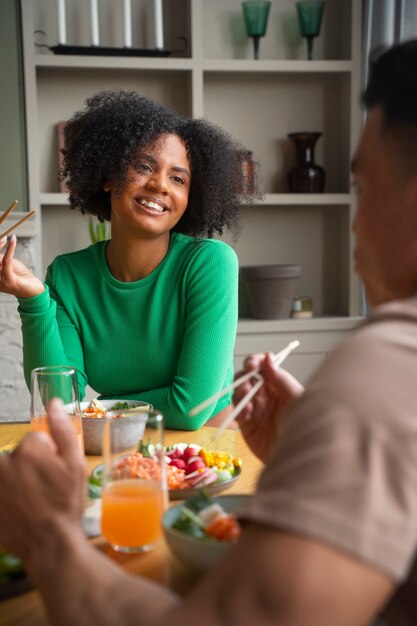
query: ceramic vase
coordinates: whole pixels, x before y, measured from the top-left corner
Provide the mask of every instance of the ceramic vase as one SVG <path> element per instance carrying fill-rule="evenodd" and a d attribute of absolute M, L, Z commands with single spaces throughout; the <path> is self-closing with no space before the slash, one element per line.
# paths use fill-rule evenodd
<path fill-rule="evenodd" d="M 319 132 L 298 132 L 288 134 L 288 137 L 295 143 L 297 158 L 297 164 L 288 173 L 288 183 L 289 191 L 295 193 L 320 193 L 324 192 L 326 175 L 324 169 L 314 161 L 314 151 L 317 140 L 323 135 Z"/>

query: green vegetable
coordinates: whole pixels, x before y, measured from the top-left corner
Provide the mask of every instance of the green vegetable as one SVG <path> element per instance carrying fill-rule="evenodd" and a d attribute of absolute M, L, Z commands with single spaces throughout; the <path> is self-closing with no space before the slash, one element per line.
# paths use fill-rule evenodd
<path fill-rule="evenodd" d="M 108 410 L 111 410 L 109 411 L 125 410 L 130 408 L 129 403 L 127 402 L 118 402 Z"/>
<path fill-rule="evenodd" d="M 171 527 L 179 531 L 198 538 L 205 538 L 207 537 L 204 531 L 204 525 L 200 519 L 186 506 L 182 506 L 180 510 L 180 515 L 176 521 Z"/>
<path fill-rule="evenodd" d="M 154 458 L 155 454 L 155 445 L 151 443 L 151 438 L 148 438 L 148 442 L 146 443 L 141 439 L 138 444 L 137 451 L 143 455 L 143 457 L 148 458 Z"/>
<path fill-rule="evenodd" d="M 217 472 L 218 478 L 218 482 L 223 482 L 231 479 L 232 477 L 232 475 L 230 471 L 228 470 L 218 470 Z"/>
<path fill-rule="evenodd" d="M 182 506 L 180 509 L 182 515 L 184 516 L 193 522 L 193 523 L 202 528 L 204 528 L 204 524 L 200 518 L 190 509 L 186 506 Z"/>
<path fill-rule="evenodd" d="M 197 494 L 188 499 L 186 503 L 186 507 L 194 513 L 199 513 L 199 512 L 214 502 L 212 500 L 205 489 L 202 489 L 198 490 Z"/>
<path fill-rule="evenodd" d="M 209 496 L 205 489 L 201 489 L 193 496 L 181 507 L 179 516 L 172 526 L 172 528 L 189 535 L 210 541 L 213 540 L 204 531 L 204 523 L 197 514 L 204 509 L 214 503 L 213 499 Z"/>
<path fill-rule="evenodd" d="M 91 499 L 99 499 L 101 496 L 102 483 L 100 479 L 96 477 L 92 476 L 91 475 L 88 479 L 88 497 Z"/>
<path fill-rule="evenodd" d="M 90 217 L 88 226 L 90 239 L 92 243 L 96 243 L 102 241 L 104 241 L 108 239 L 106 224 L 102 222 L 94 222 L 92 217 Z"/>

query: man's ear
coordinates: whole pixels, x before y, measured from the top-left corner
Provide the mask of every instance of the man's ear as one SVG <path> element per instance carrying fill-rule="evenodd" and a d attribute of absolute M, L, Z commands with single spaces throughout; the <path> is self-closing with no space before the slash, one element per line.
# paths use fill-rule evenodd
<path fill-rule="evenodd" d="M 103 186 L 103 190 L 106 192 L 112 191 L 111 190 L 111 188 L 109 180 L 108 182 L 107 180 Z"/>

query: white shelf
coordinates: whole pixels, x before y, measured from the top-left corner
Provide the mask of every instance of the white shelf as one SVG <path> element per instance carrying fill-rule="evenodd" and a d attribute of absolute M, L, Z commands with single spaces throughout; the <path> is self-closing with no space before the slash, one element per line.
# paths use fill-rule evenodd
<path fill-rule="evenodd" d="M 66 55 L 58 55 L 40 54 L 35 56 L 35 66 L 47 68 L 77 68 L 77 70 L 88 69 L 100 69 L 151 70 L 174 71 L 189 71 L 193 68 L 191 59 L 180 58 L 154 57 L 122 57 L 100 56 Z"/>
<path fill-rule="evenodd" d="M 308 319 L 271 319 L 265 320 L 246 318 L 239 318 L 238 325 L 238 334 L 243 334 L 284 332 L 335 331 L 339 331 L 350 330 L 356 327 L 364 319 L 359 316 L 353 316 L 349 317 L 343 316 L 321 316 Z"/>
<path fill-rule="evenodd" d="M 40 193 L 40 204 L 46 206 L 56 205 L 59 206 L 64 206 L 64 205 L 68 206 L 68 195 L 64 193 Z"/>
<path fill-rule="evenodd" d="M 319 206 L 344 205 L 349 206 L 352 200 L 351 194 L 336 193 L 336 194 L 319 193 L 315 194 L 282 193 L 280 194 L 265 194 L 262 200 L 258 201 L 256 204 L 263 206 L 310 206 L 308 205 Z"/>
<path fill-rule="evenodd" d="M 67 55 L 37 54 L 35 58 L 35 67 L 55 68 L 100 69 L 137 69 L 148 70 L 179 71 L 191 70 L 194 64 L 193 59 L 186 58 L 158 57 L 136 57 Z M 352 69 L 352 61 L 328 61 L 272 60 L 261 61 L 236 59 L 207 59 L 202 61 L 202 70 L 208 72 L 255 72 L 292 73 L 349 73 Z"/>
<path fill-rule="evenodd" d="M 203 70 L 207 72 L 254 72 L 258 73 L 262 72 L 285 73 L 348 73 L 352 71 L 352 61 L 311 61 L 289 60 L 233 60 L 215 59 L 203 61 Z"/>
<path fill-rule="evenodd" d="M 254 202 L 253 206 L 330 206 L 334 205 L 345 206 L 349 206 L 352 200 L 350 194 L 286 194 L 267 194 L 260 200 Z M 68 195 L 63 193 L 42 193 L 40 197 L 41 204 L 45 206 L 55 205 L 60 206 L 68 205 Z"/>

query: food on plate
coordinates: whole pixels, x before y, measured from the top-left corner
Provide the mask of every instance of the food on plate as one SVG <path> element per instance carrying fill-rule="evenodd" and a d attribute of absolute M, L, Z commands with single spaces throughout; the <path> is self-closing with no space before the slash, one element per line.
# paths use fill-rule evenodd
<path fill-rule="evenodd" d="M 209 451 L 196 444 L 179 443 L 172 446 L 166 447 L 164 451 L 166 477 L 168 489 L 177 492 L 184 489 L 198 489 L 212 485 L 217 485 L 231 480 L 239 474 L 242 464 L 241 458 L 233 458 L 230 454 L 224 451 Z M 159 465 L 155 459 L 156 453 L 155 446 L 141 440 L 136 452 L 121 457 L 116 461 L 115 468 L 118 474 L 130 477 L 155 479 L 154 473 L 159 471 Z M 93 472 L 93 475 L 89 481 L 89 491 L 91 498 L 100 497 L 98 481 L 101 485 L 101 474 Z"/>
<path fill-rule="evenodd" d="M 184 505 L 180 507 L 180 514 L 178 518 L 171 527 L 179 531 L 197 538 L 206 539 L 213 539 L 224 542 L 236 542 L 240 536 L 241 530 L 240 524 L 233 513 L 227 513 L 219 503 L 214 502 L 203 490 L 188 500 Z"/>
<path fill-rule="evenodd" d="M 236 468 L 240 468 L 242 463 L 240 458 L 233 458 L 229 453 L 222 451 L 209 451 L 195 444 L 187 444 L 179 443 L 166 448 L 165 453 L 169 473 L 173 467 L 180 471 L 176 473 L 176 478 L 180 479 L 178 486 L 168 487 L 171 489 L 182 489 L 187 487 L 200 488 L 212 484 L 231 480 L 236 472 Z"/>
<path fill-rule="evenodd" d="M 145 412 L 151 409 L 151 405 L 145 405 L 138 407 L 131 407 L 127 401 L 121 401 L 117 402 L 107 410 L 98 399 L 93 399 L 83 411 L 84 417 L 100 419 L 105 417 L 118 418 L 124 417 L 125 413 L 123 412 L 134 408 L 136 412 L 140 410 Z"/>

